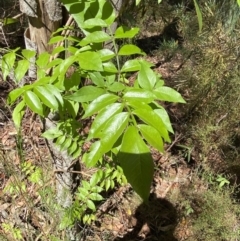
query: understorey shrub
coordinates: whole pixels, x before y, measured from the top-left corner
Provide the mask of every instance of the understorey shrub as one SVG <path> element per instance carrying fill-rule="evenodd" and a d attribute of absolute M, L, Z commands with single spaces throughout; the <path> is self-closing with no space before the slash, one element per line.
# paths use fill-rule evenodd
<path fill-rule="evenodd" d="M 135 45 L 127 43 L 117 47 L 118 40 L 128 40 L 134 38 L 138 33 L 140 29 L 120 26 L 113 33 L 111 27 L 117 17 L 110 3 L 106 0 L 78 1 L 71 1 L 63 0 L 65 7 L 72 15 L 85 37 L 81 38 L 54 35 L 48 44 L 55 44 L 61 41 L 70 41 L 75 44 L 69 46 L 64 44 L 55 48 L 51 54 L 43 53 L 36 57 L 37 77 L 36 81 L 15 89 L 9 94 L 8 103 L 15 106 L 12 117 L 16 127 L 20 128 L 22 119 L 27 108 L 39 115 L 42 119 L 49 118 L 51 112 L 56 118 L 56 126 L 43 133 L 44 137 L 53 141 L 61 150 L 65 150 L 74 158 L 80 158 L 82 163 L 88 168 L 95 168 L 99 170 L 86 181 L 82 181 L 75 194 L 73 205 L 68 208 L 61 227 L 64 228 L 72 225 L 76 219 L 83 219 L 84 223 L 89 223 L 95 218 L 93 214 L 96 209 L 95 203 L 103 199 L 101 192 L 115 187 L 116 183 L 122 184 L 129 182 L 135 191 L 141 196 L 143 200 L 147 202 L 153 176 L 154 166 L 149 147 L 150 145 L 162 153 L 164 150 L 164 142 L 170 142 L 169 134 L 174 132 L 167 112 L 161 104 L 163 101 L 185 103 L 180 94 L 172 88 L 165 86 L 161 76 L 152 69 L 153 65 L 144 59 L 145 53 Z M 32 58 L 37 54 L 33 51 L 16 49 L 8 52 L 1 58 L 1 67 L 4 80 L 13 70 L 16 82 L 20 82 L 27 72 Z M 68 51 L 68 57 L 60 58 L 55 56 Z M 109 42 L 113 44 L 111 49 L 103 47 Z M 127 61 L 122 63 L 121 59 L 128 57 Z M 75 71 L 70 73 L 70 69 Z M 134 77 L 134 81 L 129 81 Z"/>

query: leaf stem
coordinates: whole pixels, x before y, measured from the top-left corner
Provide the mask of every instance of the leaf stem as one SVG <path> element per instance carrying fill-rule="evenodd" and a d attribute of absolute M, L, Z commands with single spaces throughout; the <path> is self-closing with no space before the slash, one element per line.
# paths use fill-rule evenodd
<path fill-rule="evenodd" d="M 117 64 L 118 74 L 118 83 L 120 80 L 120 63 L 118 53 L 118 48 L 116 44 L 115 37 L 114 39 L 113 33 L 111 27 L 108 27 L 108 29 L 112 38 L 112 40 L 111 38 L 113 44 L 114 50 L 116 57 Z"/>
<path fill-rule="evenodd" d="M 137 123 L 133 114 L 131 110 L 127 104 L 125 102 L 125 106 L 127 110 L 130 114 L 132 120 L 135 127 L 138 128 L 137 125 Z"/>

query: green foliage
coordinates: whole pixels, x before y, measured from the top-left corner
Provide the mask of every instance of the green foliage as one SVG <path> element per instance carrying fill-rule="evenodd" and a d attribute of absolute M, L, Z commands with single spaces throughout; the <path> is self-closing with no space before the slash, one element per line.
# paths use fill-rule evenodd
<path fill-rule="evenodd" d="M 173 132 L 168 114 L 160 104 L 163 101 L 185 103 L 180 94 L 169 87 L 164 86 L 164 82 L 159 75 L 151 69 L 152 65 L 142 58 L 135 58 L 120 65 L 120 57 L 132 55 L 145 55 L 136 45 L 124 44 L 118 50 L 116 42 L 119 39 L 131 39 L 138 33 L 139 29 L 120 26 L 115 33 L 111 33 L 111 24 L 117 19 L 109 1 L 104 0 L 86 1 L 74 1 L 70 2 L 63 0 L 64 5 L 74 18 L 81 30 L 85 33 L 85 37 L 81 39 L 74 38 L 77 48 L 67 47 L 60 50 L 73 53 L 67 59 L 57 59 L 50 61 L 51 54 L 43 53 L 36 59 L 37 69 L 37 80 L 33 83 L 14 90 L 9 94 L 8 103 L 12 104 L 18 100 L 20 101 L 15 108 L 13 118 L 15 125 L 19 127 L 26 106 L 42 117 L 47 117 L 50 112 L 58 112 L 59 120 L 56 128 L 46 131 L 43 136 L 54 141 L 61 149 L 66 150 L 75 158 L 82 154 L 82 160 L 87 167 L 99 167 L 108 161 L 107 156 L 111 155 L 110 162 L 116 163 L 116 170 L 112 170 L 102 176 L 104 180 L 98 186 L 96 181 L 84 182 L 77 192 L 75 202 L 64 219 L 63 226 L 67 226 L 87 209 L 94 211 L 95 207 L 94 201 L 98 201 L 102 198 L 99 194 L 102 190 L 102 186 L 106 190 L 114 186 L 115 179 L 119 182 L 126 182 L 118 166 L 119 162 L 128 181 L 142 198 L 147 201 L 153 174 L 153 163 L 148 144 L 163 152 L 163 141 L 170 142 L 169 132 Z M 27 68 L 27 63 L 34 54 L 23 49 L 21 53 L 24 62 L 16 61 L 16 51 L 10 52 L 3 56 L 2 66 L 4 78 L 9 74 L 10 70 L 14 68 L 18 80 L 25 75 Z M 79 135 L 83 130 L 84 126 L 78 122 L 88 121 L 94 120 L 88 133 Z M 137 77 L 133 86 L 128 84 L 128 77 L 137 71 Z M 102 48 L 107 40 L 113 42 L 114 50 Z M 75 73 L 67 79 L 66 74 L 70 66 L 75 67 Z M 90 216 L 83 216 L 83 221 L 87 223 L 94 218 Z M 81 153 L 85 143 L 90 143 L 90 148 Z M 49 43 L 54 43 L 60 39 L 54 37 Z M 91 85 L 85 86 L 85 80 L 90 80 Z M 46 72 L 52 68 L 52 75 L 48 76 Z M 25 66 L 21 69 L 17 66 L 21 64 Z M 102 27 L 108 28 L 107 34 Z"/>
<path fill-rule="evenodd" d="M 210 171 L 202 170 L 194 173 L 191 177 L 191 182 L 184 185 L 178 190 L 174 190 L 168 194 L 171 201 L 173 203 L 178 207 L 178 213 L 187 224 L 187 228 L 189 231 L 189 236 L 184 239 L 189 240 L 208 240 L 212 241 L 217 240 L 238 240 L 239 236 L 239 229 L 240 225 L 239 220 L 240 215 L 239 208 L 239 202 L 233 199 L 233 193 L 237 193 L 238 186 L 234 184 L 233 186 L 228 185 L 221 185 L 222 181 L 228 182 L 227 177 L 216 175 Z M 181 223 L 179 223 L 180 227 Z"/>
<path fill-rule="evenodd" d="M 195 219 L 193 223 L 193 230 L 195 234 L 196 240 L 208 240 L 213 241 L 217 239 L 220 240 L 236 240 L 239 236 L 237 228 L 238 224 L 239 214 L 238 208 L 233 204 L 228 191 L 213 190 L 209 190 L 202 195 L 202 197 L 198 197 L 198 201 L 197 205 L 201 205 L 200 210 L 198 210 L 198 218 Z"/>
<path fill-rule="evenodd" d="M 64 229 L 67 227 L 74 225 L 74 224 L 76 220 L 80 220 L 85 224 L 90 224 L 94 219 L 95 221 L 96 217 L 94 213 L 96 210 L 95 202 L 103 200 L 103 198 L 100 194 L 103 190 L 94 180 L 94 175 L 89 182 L 82 180 L 81 187 L 78 188 L 75 194 L 75 200 L 73 204 L 66 210 L 65 210 L 63 218 L 60 224 L 60 229 Z"/>
<path fill-rule="evenodd" d="M 13 227 L 12 224 L 4 222 L 5 223 L 2 223 L 3 232 L 9 235 L 15 240 L 24 240 L 20 229 Z"/>

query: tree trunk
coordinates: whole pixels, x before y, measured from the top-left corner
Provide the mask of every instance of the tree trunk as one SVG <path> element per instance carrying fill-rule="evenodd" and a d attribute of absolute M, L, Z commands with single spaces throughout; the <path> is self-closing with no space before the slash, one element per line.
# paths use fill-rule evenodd
<path fill-rule="evenodd" d="M 61 3 L 57 0 L 20 0 L 20 7 L 21 11 L 27 15 L 29 20 L 29 26 L 25 33 L 25 40 L 26 48 L 36 51 L 38 55 L 44 52 L 52 53 L 53 45 L 47 45 L 53 32 L 57 30 L 62 24 L 62 10 Z M 73 159 L 68 155 L 66 151 L 62 152 L 52 141 L 49 141 L 48 144 L 52 155 L 54 167 L 56 175 L 56 199 L 58 203 L 64 208 L 71 206 L 72 202 L 72 194 L 73 180 L 71 172 L 72 168 L 70 168 Z M 43 126 L 44 131 L 56 127 L 54 122 L 49 115 L 44 121 Z M 29 77 L 37 79 L 36 72 L 35 60 L 33 59 L 32 67 L 29 71 Z M 69 230 L 68 235 L 68 240 L 75 240 L 73 233 L 75 231 Z"/>
<path fill-rule="evenodd" d="M 36 44 L 38 54 L 45 52 L 51 52 L 53 47 L 52 45 L 47 45 L 52 33 L 58 29 L 62 24 L 62 10 L 60 2 L 57 0 L 20 0 L 20 7 L 21 11 L 27 15 L 29 20 L 29 35 L 29 39 Z"/>

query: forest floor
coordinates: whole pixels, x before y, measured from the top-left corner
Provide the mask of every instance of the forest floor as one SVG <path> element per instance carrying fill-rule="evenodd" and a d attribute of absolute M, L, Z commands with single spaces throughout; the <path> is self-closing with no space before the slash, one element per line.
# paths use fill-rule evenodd
<path fill-rule="evenodd" d="M 178 143 L 181 138 L 180 132 L 175 138 L 170 146 L 166 146 L 166 152 L 162 155 L 154 150 L 152 150 L 152 155 L 155 165 L 154 181 L 151 190 L 150 200 L 148 205 L 142 204 L 141 200 L 132 190 L 129 186 L 121 187 L 114 192 L 106 199 L 94 225 L 90 227 L 85 227 L 82 231 L 87 240 L 169 240 L 182 240 L 192 234 L 188 226 L 188 221 L 186 217 L 179 217 L 177 207 L 169 200 L 168 196 L 177 196 L 183 186 L 185 187 L 189 185 L 193 178 L 193 165 L 187 163 L 182 155 L 175 155 L 171 154 L 171 149 Z M 17 144 L 19 141 L 17 132 L 11 119 L 11 110 L 7 107 L 6 100 L 8 92 L 12 89 L 10 84 L 6 82 L 0 81 L 1 97 L 1 109 L 0 133 L 0 222 L 11 221 L 14 226 L 26 227 L 32 232 L 45 229 L 40 227 L 43 223 L 47 224 L 49 220 L 45 217 L 41 208 L 37 194 L 36 186 L 29 182 L 26 188 L 28 195 L 27 199 L 35 200 L 30 214 L 23 214 L 28 208 L 28 204 L 23 195 L 10 195 L 2 192 L 11 181 L 18 185 L 15 175 L 25 176 L 20 173 L 21 167 L 21 154 L 26 162 L 37 166 L 46 167 L 50 165 L 49 160 L 51 156 L 43 138 L 41 136 L 41 124 L 30 112 L 26 113 L 22 125 L 21 136 L 21 140 L 23 147 L 22 154 Z M 54 174 L 49 172 L 49 185 L 54 182 Z"/>
<path fill-rule="evenodd" d="M 209 189 L 209 179 L 212 175 L 202 170 L 202 164 L 198 162 L 198 154 L 193 147 L 188 147 L 180 144 L 184 136 L 180 122 L 177 121 L 173 123 L 175 131 L 170 145 L 166 145 L 164 155 L 152 149 L 152 155 L 155 166 L 154 179 L 148 204 L 143 204 L 141 200 L 132 190 L 129 186 L 121 187 L 112 192 L 101 205 L 97 217 L 97 221 L 91 226 L 81 227 L 81 240 L 95 241 L 146 240 L 166 241 L 177 240 L 197 240 L 194 232 L 192 223 L 198 214 L 204 193 Z M 6 104 L 8 92 L 13 88 L 11 83 L 0 81 L 1 104 L 0 109 L 0 198 L 0 222 L 3 223 L 7 220 L 12 222 L 13 226 L 22 227 L 28 233 L 40 233 L 35 240 L 45 240 L 42 235 L 51 232 L 48 226 L 52 221 L 47 212 L 42 210 L 37 192 L 37 186 L 30 182 L 26 184 L 27 195 L 7 194 L 3 192 L 10 181 L 19 185 L 16 174 L 21 181 L 27 177 L 21 173 L 22 167 L 20 161 L 23 155 L 26 163 L 43 168 L 48 178 L 48 185 L 54 185 L 54 173 L 50 173 L 51 156 L 44 140 L 41 136 L 42 127 L 40 121 L 30 112 L 26 113 L 23 120 L 20 140 L 11 119 L 11 110 Z M 170 81 L 174 68 L 178 69 L 181 62 L 177 56 L 176 59 L 163 65 L 158 66 L 155 70 L 159 72 L 166 80 Z M 172 104 L 167 107 L 174 120 L 178 120 L 181 115 L 178 105 Z M 25 199 L 34 201 L 31 205 L 31 212 L 27 212 L 29 204 Z M 213 188 L 217 188 L 220 183 L 213 178 Z M 221 160 L 215 156 L 211 161 L 220 164 Z M 156 64 L 159 59 L 149 57 L 149 61 Z M 23 150 L 19 149 L 18 144 L 21 140 Z M 202 178 L 206 173 L 207 179 Z M 15 240 L 7 236 L 8 240 Z"/>

